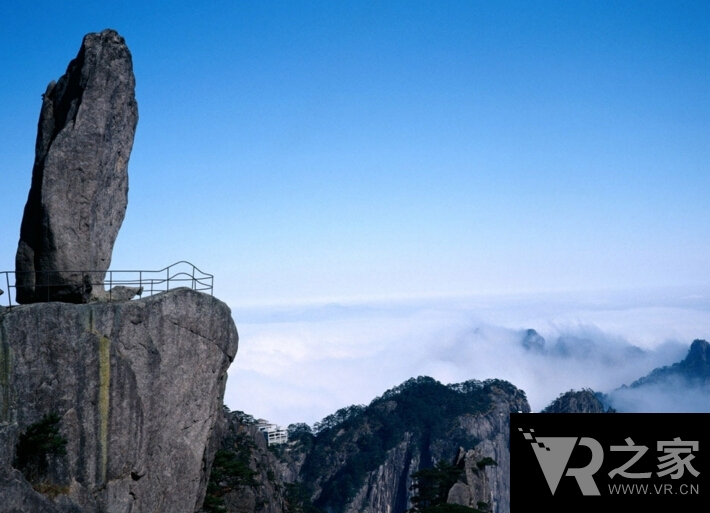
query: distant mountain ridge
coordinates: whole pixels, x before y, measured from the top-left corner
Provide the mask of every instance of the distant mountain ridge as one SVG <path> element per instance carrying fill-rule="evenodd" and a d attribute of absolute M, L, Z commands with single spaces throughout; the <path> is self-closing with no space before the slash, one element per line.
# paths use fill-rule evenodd
<path fill-rule="evenodd" d="M 634 381 L 629 385 L 624 385 L 607 393 L 589 391 L 607 408 L 611 408 L 619 412 L 630 413 L 677 412 L 710 412 L 710 345 L 706 340 L 696 339 L 691 345 L 686 356 L 682 361 L 666 366 L 655 368 L 645 376 Z M 548 406 L 545 411 L 553 407 L 559 399 Z"/>
<path fill-rule="evenodd" d="M 710 384 L 710 343 L 704 340 L 696 339 L 691 345 L 687 355 L 683 361 L 667 366 L 655 369 L 646 376 L 634 381 L 629 388 L 638 388 L 654 384 L 658 384 L 679 378 L 686 381 L 689 386 L 702 386 Z"/>

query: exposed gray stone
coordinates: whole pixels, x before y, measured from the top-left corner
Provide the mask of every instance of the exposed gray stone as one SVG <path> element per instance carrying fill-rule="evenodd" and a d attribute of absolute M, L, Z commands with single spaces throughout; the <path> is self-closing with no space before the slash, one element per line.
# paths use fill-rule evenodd
<path fill-rule="evenodd" d="M 473 449 L 465 452 L 459 451 L 456 464 L 463 466 L 465 471 L 465 481 L 470 493 L 471 500 L 470 507 L 476 508 L 479 501 L 488 503 L 488 511 L 495 513 L 508 513 L 510 509 L 510 452 L 509 448 L 510 430 L 509 413 L 517 411 L 529 413 L 530 409 L 523 392 L 519 392 L 510 397 L 501 389 L 492 409 L 484 415 L 462 417 L 461 425 L 469 435 L 481 440 Z M 477 463 L 488 456 L 497 463 L 479 470 Z"/>
<path fill-rule="evenodd" d="M 51 501 L 46 497 L 34 491 L 24 479 L 22 475 L 19 471 L 10 469 L 3 469 L 0 473 L 0 487 L 3 513 L 59 513 L 59 511 Z"/>
<path fill-rule="evenodd" d="M 472 496 L 470 488 L 465 483 L 461 482 L 456 482 L 453 486 L 448 493 L 447 499 L 447 503 L 453 504 L 457 504 L 465 506 L 469 506 L 472 502 Z"/>
<path fill-rule="evenodd" d="M 203 503 L 209 469 L 217 447 L 213 434 L 214 423 L 220 418 L 227 369 L 236 354 L 238 337 L 228 306 L 211 296 L 182 288 L 135 301 L 75 305 L 58 302 L 28 305 L 0 311 L 0 494 L 3 511 L 60 513 L 149 512 L 194 513 Z M 66 456 L 54 456 L 44 481 L 59 487 L 62 493 L 51 499 L 33 490 L 19 471 L 13 469 L 17 440 L 27 427 L 53 411 L 60 416 L 60 433 L 67 441 Z"/>
<path fill-rule="evenodd" d="M 116 286 L 107 291 L 104 290 L 94 291 L 92 299 L 98 301 L 127 301 L 137 296 L 141 295 L 143 291 L 143 287 L 138 287 Z"/>
<path fill-rule="evenodd" d="M 388 451 L 384 463 L 375 470 L 369 474 L 366 484 L 361 488 L 346 509 L 346 513 L 376 513 L 390 511 L 398 511 L 398 495 L 404 490 L 408 490 L 412 483 L 410 472 L 412 468 L 416 469 L 419 464 L 419 456 L 413 456 L 412 438 L 410 433 L 406 433 L 403 441 L 394 448 Z M 403 488 L 402 482 L 406 483 Z"/>
<path fill-rule="evenodd" d="M 31 186 L 22 221 L 16 260 L 17 302 L 23 304 L 53 300 L 77 303 L 88 302 L 93 294 L 87 283 L 101 283 L 110 264 L 113 246 L 126 212 L 128 184 L 127 168 L 138 117 L 131 55 L 122 37 L 112 29 L 86 35 L 76 58 L 70 62 L 66 72 L 57 82 L 51 81 L 43 96 L 37 136 Z M 98 271 L 89 275 L 73 271 Z"/>

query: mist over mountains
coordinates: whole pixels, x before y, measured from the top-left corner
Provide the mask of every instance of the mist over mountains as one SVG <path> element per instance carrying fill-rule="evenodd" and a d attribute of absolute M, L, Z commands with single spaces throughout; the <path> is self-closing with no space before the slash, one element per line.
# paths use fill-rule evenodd
<path fill-rule="evenodd" d="M 620 411 L 629 412 L 706 412 L 710 410 L 710 345 L 707 341 L 696 339 L 692 344 L 685 359 L 668 366 L 657 368 L 647 375 L 638 379 L 629 385 L 621 387 L 604 396 L 604 401 Z"/>
<path fill-rule="evenodd" d="M 418 375 L 430 376 L 446 384 L 474 379 L 505 379 L 525 391 L 533 411 L 540 411 L 565 390 L 587 388 L 607 393 L 630 383 L 658 368 L 684 360 L 693 339 L 710 339 L 710 297 L 704 289 L 665 292 L 583 295 L 512 296 L 288 306 L 232 309 L 243 338 L 240 355 L 231 368 L 225 404 L 284 425 L 297 421 L 313 423 L 347 404 L 365 404 L 384 391 Z"/>
<path fill-rule="evenodd" d="M 531 411 L 524 391 L 504 380 L 469 381 L 445 385 L 428 376 L 409 379 L 365 404 L 342 407 L 311 427 L 304 423 L 289 424 L 287 445 L 267 446 L 254 418 L 243 412 L 226 412 L 216 473 L 210 482 L 204 511 L 255 511 L 257 503 L 271 513 L 298 511 L 317 513 L 394 512 L 419 511 L 429 513 L 441 511 L 507 513 L 510 509 L 509 413 Z M 631 384 L 605 394 L 587 388 L 561 392 L 541 413 L 609 413 L 643 411 L 708 411 L 707 391 L 710 380 L 710 345 L 704 340 L 694 340 L 683 361 L 657 368 Z M 563 365 L 569 361 L 605 361 L 611 365 L 647 356 L 647 350 L 618 342 L 607 347 L 598 340 L 562 335 L 550 343 L 532 328 L 519 332 L 518 344 L 527 352 L 550 358 Z M 438 500 L 421 492 L 427 482 L 424 476 L 439 480 Z M 228 472 L 229 463 L 241 471 Z M 669 410 L 669 400 L 679 401 Z"/>

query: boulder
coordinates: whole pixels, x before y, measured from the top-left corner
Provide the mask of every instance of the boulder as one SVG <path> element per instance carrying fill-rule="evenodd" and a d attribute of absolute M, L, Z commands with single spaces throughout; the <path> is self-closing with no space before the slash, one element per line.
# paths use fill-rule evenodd
<path fill-rule="evenodd" d="M 134 297 L 142 295 L 143 291 L 143 287 L 116 286 L 107 291 L 101 289 L 91 295 L 93 300 L 100 301 L 127 301 L 134 298 Z"/>
<path fill-rule="evenodd" d="M 127 169 L 138 118 L 132 58 L 123 38 L 114 29 L 86 35 L 76 58 L 69 63 L 66 73 L 56 82 L 50 82 L 43 96 L 37 136 L 31 186 L 22 221 L 16 258 L 17 302 L 21 304 L 46 301 L 87 302 L 102 289 L 105 272 L 109 267 L 114 243 L 124 218 L 127 205 L 128 180 Z"/>
<path fill-rule="evenodd" d="M 136 513 L 153 512 L 194 513 L 202 504 L 216 447 L 214 425 L 223 415 L 223 396 L 228 367 L 237 352 L 238 335 L 228 306 L 211 296 L 181 288 L 130 302 L 96 302 L 80 306 L 58 302 L 27 305 L 0 311 L 0 505 L 0 510 L 21 513 L 45 512 L 54 513 Z M 47 454 L 45 471 L 33 474 L 19 464 L 18 447 L 22 435 L 50 414 L 56 414 L 58 435 L 66 441 L 65 454 Z"/>

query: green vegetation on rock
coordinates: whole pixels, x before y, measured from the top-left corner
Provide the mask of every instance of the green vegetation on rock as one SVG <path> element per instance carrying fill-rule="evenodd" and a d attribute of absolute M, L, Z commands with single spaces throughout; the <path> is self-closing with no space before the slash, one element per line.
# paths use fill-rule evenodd
<path fill-rule="evenodd" d="M 295 483 L 289 483 L 285 484 L 285 496 L 284 513 L 322 513 L 322 511 L 313 504 L 307 489 L 302 483 L 297 482 Z"/>
<path fill-rule="evenodd" d="M 460 505 L 446 503 L 449 491 L 459 479 L 464 469 L 448 463 L 444 460 L 440 460 L 434 467 L 423 469 L 412 474 L 413 484 L 411 489 L 417 493 L 412 497 L 412 507 L 408 513 L 476 513 L 480 510 Z M 490 457 L 480 461 L 487 461 L 482 468 L 487 464 L 496 464 Z M 493 463 L 487 463 L 488 459 Z"/>
<path fill-rule="evenodd" d="M 250 467 L 251 450 L 256 446 L 244 433 L 235 435 L 234 445 L 235 450 L 231 451 L 223 450 L 218 450 L 213 463 L 203 507 L 204 511 L 212 513 L 220 513 L 225 511 L 224 503 L 222 496 L 229 491 L 238 486 L 251 486 L 256 484 L 255 477 L 257 472 Z"/>
<path fill-rule="evenodd" d="M 20 470 L 28 481 L 33 484 L 37 484 L 47 475 L 49 458 L 53 456 L 61 456 L 66 454 L 66 448 L 67 440 L 59 434 L 59 417 L 55 412 L 46 415 L 39 421 L 31 425 L 20 435 L 16 450 L 15 467 Z"/>

